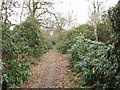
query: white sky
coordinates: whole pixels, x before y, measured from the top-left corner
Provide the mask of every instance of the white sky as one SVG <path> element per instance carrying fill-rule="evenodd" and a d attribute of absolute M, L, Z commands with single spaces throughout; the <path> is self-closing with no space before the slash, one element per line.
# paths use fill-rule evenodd
<path fill-rule="evenodd" d="M 86 2 L 86 0 L 54 0 L 56 3 L 55 7 L 55 11 L 59 11 L 58 12 L 62 13 L 62 15 L 67 16 L 65 15 L 72 14 L 74 17 L 75 15 L 75 18 L 78 24 L 82 24 L 87 22 L 88 21 L 88 17 L 89 7 L 90 3 Z M 106 0 L 98 0 L 100 1 L 104 1 L 105 3 L 103 5 L 103 6 L 105 9 L 106 10 L 110 7 L 115 5 L 116 3 L 117 5 L 118 0 L 109 0 L 106 2 L 105 2 Z M 89 1 L 94 1 L 92 0 L 91 0 Z"/>
<path fill-rule="evenodd" d="M 73 15 L 71 16 L 74 17 L 74 18 L 77 23 L 78 24 L 82 24 L 87 22 L 88 20 L 88 15 L 89 7 L 90 3 L 86 2 L 86 0 L 51 0 L 55 2 L 55 6 L 54 4 L 55 8 L 54 6 L 54 11 L 62 14 L 63 16 L 68 17 L 69 15 Z M 98 0 L 100 1 L 104 1 L 105 3 L 103 5 L 103 6 L 106 10 L 110 7 L 115 5 L 116 3 L 117 5 L 118 0 L 109 0 L 106 2 L 105 2 L 106 0 Z M 19 19 L 18 16 L 13 18 L 16 19 L 19 23 Z M 23 0 L 20 1 L 22 2 Z M 94 0 L 89 0 L 92 1 Z M 19 11 L 21 11 L 20 9 Z M 19 13 L 20 15 L 20 12 Z"/>

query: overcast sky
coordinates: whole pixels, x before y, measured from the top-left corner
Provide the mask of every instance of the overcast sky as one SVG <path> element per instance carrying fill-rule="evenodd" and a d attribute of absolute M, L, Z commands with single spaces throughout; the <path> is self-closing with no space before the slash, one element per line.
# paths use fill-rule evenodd
<path fill-rule="evenodd" d="M 64 16 L 72 15 L 77 22 L 78 24 L 82 24 L 87 22 L 88 20 L 88 15 L 90 3 L 88 2 L 85 1 L 87 0 L 54 0 L 55 4 L 55 11 L 62 13 L 63 17 Z M 107 3 L 106 0 L 97 0 L 100 1 L 104 1 L 103 5 L 101 6 L 106 10 L 111 7 L 115 5 L 116 3 L 117 5 L 118 0 L 107 0 Z M 94 0 L 90 0 L 91 2 Z"/>
<path fill-rule="evenodd" d="M 86 2 L 86 0 L 51 0 L 55 2 L 54 9 L 54 11 L 60 13 L 64 16 L 67 17 L 71 15 L 72 15 L 72 16 L 75 20 L 76 23 L 77 21 L 77 24 L 82 24 L 87 22 L 88 20 L 88 14 L 90 3 Z M 105 2 L 106 0 L 99 0 L 100 1 L 104 1 L 105 3 L 104 3 L 102 7 L 104 7 L 105 11 L 106 10 L 110 7 L 115 5 L 116 3 L 117 5 L 118 0 L 108 0 L 106 1 L 108 2 Z M 19 23 L 19 19 L 18 16 L 13 18 L 16 19 Z M 23 0 L 20 1 L 22 2 Z M 89 0 L 92 1 L 94 0 Z M 21 11 L 20 9 L 19 11 Z M 19 13 L 20 15 L 20 12 Z"/>

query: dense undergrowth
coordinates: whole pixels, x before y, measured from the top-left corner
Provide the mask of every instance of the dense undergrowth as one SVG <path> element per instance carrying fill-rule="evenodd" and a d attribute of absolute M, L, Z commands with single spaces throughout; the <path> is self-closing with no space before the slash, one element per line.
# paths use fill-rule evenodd
<path fill-rule="evenodd" d="M 119 80 L 120 76 L 116 74 L 118 70 L 118 64 L 116 55 L 111 55 L 112 59 L 109 59 L 107 53 L 115 47 L 111 45 L 109 45 L 109 46 L 101 42 L 91 41 L 93 40 L 86 39 L 82 36 L 83 37 L 77 37 L 77 41 L 75 43 L 69 51 L 71 54 L 71 56 L 69 60 L 70 62 L 70 67 L 74 70 L 75 74 L 79 77 L 81 77 L 85 80 L 82 82 L 78 82 L 78 87 L 83 87 L 88 86 L 94 88 L 109 88 L 118 87 L 119 85 Z"/>
<path fill-rule="evenodd" d="M 107 54 L 110 53 L 115 47 L 112 45 L 106 45 L 105 43 L 101 42 L 94 41 L 89 39 L 87 39 L 83 36 L 79 36 L 75 38 L 74 41 L 69 49 L 67 49 L 67 52 L 71 54 L 71 57 L 69 59 L 71 69 L 74 71 L 74 75 L 78 76 L 83 78 L 83 81 L 81 81 L 77 82 L 77 87 L 83 88 L 87 86 L 87 87 L 96 88 L 108 88 L 119 87 L 120 78 L 120 74 L 119 76 L 118 71 L 119 65 L 117 61 L 119 59 L 118 55 L 119 57 L 118 53 L 110 54 L 111 55 Z M 61 47 L 62 49 L 60 50 L 66 50 L 66 46 L 62 47 Z M 67 39 L 66 41 L 63 42 L 61 42 L 66 44 Z"/>
<path fill-rule="evenodd" d="M 84 26 L 81 26 L 77 28 L 74 29 L 76 30 L 72 30 L 65 35 L 59 42 L 57 45 L 57 48 L 60 52 L 65 53 L 70 53 L 71 55 L 70 59 L 69 57 L 70 66 L 76 76 L 84 78 L 83 79 L 83 81 L 78 81 L 77 83 L 77 87 L 86 88 L 102 89 L 105 88 L 113 88 L 117 89 L 120 88 L 120 31 L 119 27 L 120 25 L 119 13 L 120 9 L 119 8 L 119 4 L 114 7 L 108 12 L 111 14 L 111 17 L 109 17 L 111 21 L 111 26 L 107 26 L 104 24 L 99 24 L 98 29 L 97 27 L 99 34 L 98 32 L 99 41 L 95 41 L 95 39 L 93 35 L 93 28 L 91 27 L 88 28 L 89 25 L 88 25 L 83 28 L 82 27 Z M 111 28 L 113 31 L 110 31 Z M 112 26 L 112 28 L 110 27 Z M 103 36 L 100 36 L 101 35 Z"/>
<path fill-rule="evenodd" d="M 67 54 L 67 50 L 71 48 L 71 47 L 76 41 L 76 37 L 80 35 L 81 32 L 81 34 L 84 33 L 85 35 L 85 37 L 93 39 L 95 39 L 92 33 L 93 33 L 92 29 L 93 31 L 93 27 L 92 26 L 87 24 L 82 24 L 84 25 L 79 25 L 81 26 L 77 27 L 74 29 L 67 32 L 62 39 L 58 42 L 56 46 L 57 46 L 57 48 L 60 52 L 65 54 L 66 52 Z"/>
<path fill-rule="evenodd" d="M 30 68 L 30 64 L 33 63 L 37 63 L 35 62 L 39 61 L 39 56 L 40 56 L 47 52 L 49 48 L 50 48 L 48 44 L 43 37 L 39 29 L 37 21 L 34 19 L 27 19 L 27 20 L 20 24 L 15 26 L 13 30 L 10 30 L 9 27 L 8 27 L 4 25 L 2 27 L 2 49 L 3 57 L 2 55 L 3 67 L 3 87 L 16 87 L 16 85 L 23 84 L 27 79 L 27 77 L 31 75 L 29 70 Z"/>
<path fill-rule="evenodd" d="M 76 41 L 76 37 L 83 35 L 86 37 L 84 38 L 88 38 L 92 40 L 96 40 L 95 39 L 93 32 L 94 33 L 93 31 L 94 29 L 92 25 L 86 24 L 82 24 L 84 25 L 81 25 L 71 30 L 67 31 L 67 32 L 62 39 L 58 42 L 56 46 L 57 46 L 57 48 L 60 52 L 65 54 L 66 52 L 67 54 L 67 50 L 71 48 L 71 47 Z M 110 27 L 110 26 L 103 23 L 99 23 L 97 27 L 98 31 L 98 35 L 99 41 L 103 42 L 108 44 L 114 41 L 115 37 L 113 36 L 113 32 Z"/>
<path fill-rule="evenodd" d="M 117 71 L 118 71 L 119 65 L 117 61 L 120 58 L 116 55 L 118 54 L 110 54 L 110 56 L 109 57 L 108 52 L 112 51 L 114 48 L 114 46 L 112 45 L 106 45 L 105 43 L 101 42 L 94 41 L 89 39 L 87 39 L 83 36 L 78 36 L 77 38 L 76 36 L 75 42 L 71 47 L 71 48 L 67 50 L 71 55 L 71 57 L 69 59 L 71 69 L 74 71 L 74 75 L 76 75 L 78 77 L 82 77 L 83 79 L 83 81 L 81 81 L 77 82 L 77 87 L 84 88 L 88 87 L 93 88 L 108 88 L 119 87 L 120 77 L 120 76 Z M 65 48 L 66 50 L 66 47 L 62 47 L 63 49 Z"/>

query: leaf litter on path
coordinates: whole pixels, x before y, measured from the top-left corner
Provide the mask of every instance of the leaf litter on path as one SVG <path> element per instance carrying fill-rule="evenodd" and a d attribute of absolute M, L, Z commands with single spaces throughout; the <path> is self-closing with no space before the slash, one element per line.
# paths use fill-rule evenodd
<path fill-rule="evenodd" d="M 68 55 L 64 55 L 60 53 L 56 50 L 56 48 L 55 48 L 53 49 L 52 49 L 47 53 L 41 57 L 41 61 L 37 64 L 39 65 L 32 65 L 31 67 L 31 71 L 32 75 L 27 79 L 29 79 L 26 83 L 21 86 L 21 87 L 26 88 L 59 88 L 70 87 L 74 85 L 73 83 L 75 83 L 70 79 L 71 75 L 66 71 L 70 70 L 68 68 L 68 64 L 69 66 L 67 59 Z"/>

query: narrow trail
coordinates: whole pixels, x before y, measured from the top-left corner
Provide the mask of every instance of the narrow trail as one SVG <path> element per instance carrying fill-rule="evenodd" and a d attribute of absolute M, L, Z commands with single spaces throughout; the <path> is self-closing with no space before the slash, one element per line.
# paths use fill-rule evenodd
<path fill-rule="evenodd" d="M 66 59 L 67 59 L 68 55 L 64 55 L 60 53 L 56 50 L 56 48 L 52 49 L 47 53 L 41 57 L 41 61 L 37 64 L 39 65 L 35 65 L 31 67 L 31 70 L 32 76 L 30 76 L 28 82 L 21 86 L 24 88 L 62 88 L 68 86 L 66 87 L 71 87 L 73 84 L 72 80 L 71 82 L 70 76 L 67 71 L 68 71 L 68 66 L 67 68 L 68 63 Z"/>

